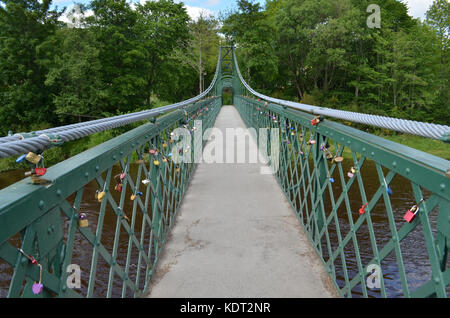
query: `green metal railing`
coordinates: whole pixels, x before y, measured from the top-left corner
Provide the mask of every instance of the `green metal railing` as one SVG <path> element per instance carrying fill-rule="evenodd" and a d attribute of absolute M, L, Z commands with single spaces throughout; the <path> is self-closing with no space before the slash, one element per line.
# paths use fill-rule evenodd
<path fill-rule="evenodd" d="M 200 120 L 204 129 L 213 126 L 221 105 L 221 97 L 211 97 L 163 116 L 152 123 L 145 124 L 105 143 L 49 168 L 45 178 L 51 181 L 48 185 L 35 185 L 30 183 L 30 177 L 0 191 L 0 262 L 0 272 L 9 277 L 8 297 L 137 297 L 146 293 L 162 249 L 195 168 L 195 163 L 174 163 L 171 152 L 175 142 L 171 137 L 171 132 L 182 126 L 194 131 L 194 120 Z M 66 288 L 70 272 L 65 271 L 74 260 L 75 254 L 90 260 L 85 288 L 77 289 Z M 97 192 L 98 205 L 89 205 L 89 213 L 84 208 L 87 194 L 94 181 Z M 105 237 L 104 233 L 105 218 L 115 220 L 115 228 Z M 44 290 L 37 294 L 33 293 L 34 284 L 41 282 Z M 88 222 L 87 228 L 80 217 L 84 211 Z M 189 150 L 193 156 L 195 148 L 193 143 Z M 93 213 L 93 209 L 98 209 L 98 213 Z"/>
<path fill-rule="evenodd" d="M 450 271 L 447 266 L 448 247 L 450 240 L 450 180 L 446 175 L 450 162 L 358 130 L 324 119 L 316 124 L 314 116 L 247 96 L 235 95 L 234 104 L 248 127 L 256 128 L 259 139 L 259 128 L 275 128 L 280 130 L 280 136 L 276 139 L 268 133 L 267 150 L 274 141 L 280 144 L 280 166 L 275 175 L 310 240 L 341 296 L 352 297 L 357 289 L 362 297 L 387 297 L 392 278 L 383 274 L 387 258 L 395 254 L 396 274 L 401 286 L 400 296 L 409 297 L 447 297 L 450 280 Z M 427 282 L 411 291 L 407 278 L 410 268 L 405 266 L 403 254 L 407 248 L 419 250 L 419 246 L 404 245 L 412 231 L 422 231 L 431 269 L 431 275 Z M 412 207 L 415 203 L 420 209 L 412 224 L 402 219 L 406 211 L 393 206 L 391 197 L 395 195 L 390 187 L 395 178 L 402 178 L 401 182 L 410 184 L 414 198 L 400 198 Z M 375 293 L 367 283 L 368 274 L 372 271 L 372 264 L 379 266 L 380 287 Z M 377 175 L 378 181 L 374 191 L 368 192 L 365 169 Z M 385 216 L 385 224 L 375 230 L 374 211 Z M 379 241 L 380 230 L 388 233 L 389 240 Z M 361 252 L 361 243 L 371 252 Z M 355 268 L 350 271 L 348 263 Z M 345 226 L 347 233 L 342 233 Z"/>

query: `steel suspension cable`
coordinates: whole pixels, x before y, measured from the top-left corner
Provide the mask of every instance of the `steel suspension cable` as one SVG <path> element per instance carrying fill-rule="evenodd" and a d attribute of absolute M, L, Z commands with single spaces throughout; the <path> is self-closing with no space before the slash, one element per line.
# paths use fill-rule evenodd
<path fill-rule="evenodd" d="M 259 93 L 250 87 L 245 81 L 240 71 L 236 56 L 233 49 L 235 67 L 240 80 L 244 87 L 252 94 L 266 101 L 286 107 L 311 113 L 317 115 L 321 115 L 344 120 L 356 123 L 364 124 L 386 129 L 439 140 L 450 133 L 450 126 L 435 124 L 428 123 L 376 115 L 353 112 L 349 111 L 339 110 L 323 107 L 316 106 L 273 98 Z"/>
<path fill-rule="evenodd" d="M 200 94 L 190 99 L 170 105 L 149 110 L 107 118 L 95 120 L 87 122 L 57 127 L 26 134 L 37 137 L 23 138 L 22 134 L 0 138 L 0 158 L 5 158 L 25 153 L 30 151 L 35 152 L 44 150 L 52 145 L 51 136 L 56 134 L 62 142 L 72 141 L 78 139 L 100 132 L 109 130 L 152 118 L 187 106 L 195 103 L 203 99 L 211 92 L 215 85 L 219 75 L 221 59 L 221 50 L 219 50 L 218 62 L 213 80 L 207 89 Z"/>

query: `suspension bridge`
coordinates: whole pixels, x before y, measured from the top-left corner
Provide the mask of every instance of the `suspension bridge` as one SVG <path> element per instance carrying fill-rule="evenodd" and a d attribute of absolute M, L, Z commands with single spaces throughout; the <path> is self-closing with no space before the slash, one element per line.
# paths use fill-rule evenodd
<path fill-rule="evenodd" d="M 450 290 L 448 250 L 450 239 L 450 162 L 336 122 L 342 120 L 447 141 L 450 127 L 432 124 L 338 110 L 275 99 L 257 92 L 246 83 L 240 72 L 234 47 L 220 47 L 216 73 L 208 89 L 192 99 L 160 108 L 28 133 L 20 133 L 0 138 L 0 158 L 16 156 L 18 163 L 28 163 L 30 168 L 26 178 L 0 191 L 0 295 L 8 297 L 406 297 L 448 297 Z M 183 160 L 211 150 L 234 154 L 234 143 L 220 144 L 218 138 L 208 138 L 213 127 L 224 135 L 229 128 L 252 129 L 255 133 L 248 138 L 243 152 L 259 146 L 261 161 L 249 163 L 199 163 L 195 160 Z M 47 169 L 44 165 L 45 150 L 95 133 L 143 121 L 143 125 Z M 179 146 L 177 132 L 181 127 L 195 138 Z M 223 90 L 232 90 L 233 106 L 222 105 Z M 269 166 L 272 173 L 260 173 Z"/>

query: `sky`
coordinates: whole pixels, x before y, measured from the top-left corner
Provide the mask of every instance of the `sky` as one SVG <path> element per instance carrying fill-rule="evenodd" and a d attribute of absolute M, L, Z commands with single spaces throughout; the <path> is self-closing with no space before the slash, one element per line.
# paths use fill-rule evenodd
<path fill-rule="evenodd" d="M 196 19 L 201 11 L 212 14 L 216 15 L 220 12 L 235 7 L 236 1 L 234 0 L 185 0 L 184 3 L 187 9 L 189 15 L 194 19 Z M 434 0 L 401 0 L 408 5 L 410 15 L 416 18 L 421 18 L 423 21 L 425 18 L 425 14 L 428 9 Z M 65 6 L 69 7 L 75 2 L 72 0 L 53 0 L 53 4 L 57 5 L 61 8 Z M 88 3 L 90 1 L 84 0 L 76 0 L 76 2 L 84 3 Z M 255 0 L 264 6 L 265 0 Z M 129 0 L 135 2 L 143 2 L 147 0 Z M 182 2 L 177 0 L 176 0 L 178 2 Z"/>

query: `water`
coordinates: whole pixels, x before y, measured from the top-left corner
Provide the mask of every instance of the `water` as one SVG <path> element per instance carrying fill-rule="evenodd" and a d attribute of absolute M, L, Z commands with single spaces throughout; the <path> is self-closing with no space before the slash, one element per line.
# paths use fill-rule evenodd
<path fill-rule="evenodd" d="M 431 271 L 421 224 L 400 243 L 409 289 L 413 291 L 431 278 Z M 394 191 L 390 197 L 395 219 L 395 226 L 398 230 L 404 223 L 403 216 L 414 203 L 413 194 L 410 182 L 400 176 L 396 176 L 390 186 Z M 78 292 L 85 296 L 87 292 L 93 249 L 80 233 L 76 233 L 73 258 L 72 263 L 80 265 L 82 272 L 82 288 Z M 395 252 L 394 250 L 382 262 L 382 271 L 388 297 L 399 297 L 403 294 Z M 381 197 L 371 215 L 377 244 L 379 251 L 392 238 L 385 206 Z M 95 193 L 98 188 L 96 182 L 92 182 L 85 187 L 81 211 L 88 215 L 90 228 L 95 234 L 100 205 L 95 198 Z M 367 226 L 365 222 L 356 233 L 357 244 L 361 258 L 362 266 L 367 266 L 369 262 L 374 256 Z M 117 218 L 111 208 L 107 208 L 102 233 L 102 243 L 111 254 L 113 249 Z M 367 161 L 360 172 L 363 176 L 364 188 L 369 199 L 377 191 L 380 184 L 374 162 Z M 93 297 L 104 297 L 108 286 L 110 266 L 99 256 L 97 267 L 95 288 L 93 293 Z M 352 240 L 344 248 L 346 266 L 350 280 L 357 272 L 357 264 L 355 251 Z M 355 223 L 359 216 L 358 211 L 362 204 L 357 182 L 355 182 L 349 192 L 349 204 L 352 212 L 351 217 Z M 117 263 L 124 269 L 127 257 L 129 237 L 122 226 L 120 230 Z M 0 297 L 6 297 L 12 273 L 10 267 L 0 260 Z M 338 211 L 338 218 L 341 235 L 343 239 L 350 230 L 348 212 L 343 201 Z M 3 188 L 22 179 L 24 171 L 18 170 L 4 173 L 0 173 L 0 188 Z M 136 279 L 138 254 L 136 247 L 132 244 L 130 256 L 130 278 L 134 283 Z M 345 278 L 341 256 L 334 261 L 337 268 L 336 275 L 337 284 L 341 287 L 345 286 Z M 332 250 L 337 248 L 337 229 L 333 220 L 328 229 Z M 335 202 L 341 193 L 341 182 L 337 169 L 333 175 L 335 182 L 332 187 Z M 134 230 L 136 237 L 140 240 L 142 225 L 142 213 L 138 208 Z M 122 297 L 122 281 L 116 278 L 114 281 L 112 297 Z M 131 216 L 133 204 L 129 197 L 129 189 L 126 197 L 124 210 L 131 221 Z M 433 233 L 436 233 L 437 208 L 429 216 Z M 148 252 L 150 231 L 146 225 L 144 250 Z M 141 276 L 138 284 L 141 289 L 144 285 L 145 268 L 142 264 L 140 272 Z M 325 197 L 325 208 L 327 212 L 331 209 L 330 197 L 327 190 Z M 361 286 L 357 285 L 351 292 L 354 297 L 362 296 Z M 380 290 L 368 290 L 369 297 L 381 297 Z M 325 259 L 328 259 L 326 240 L 322 240 L 322 247 Z M 351 164 L 344 161 L 343 165 L 345 180 L 347 181 L 346 173 Z M 137 173 L 137 166 L 133 165 L 130 172 L 134 181 Z M 9 241 L 17 247 L 20 239 L 16 236 Z M 64 225 L 66 235 L 69 225 L 69 221 L 64 217 Z M 431 194 L 426 189 L 422 189 L 426 200 Z M 133 297 L 132 292 L 128 288 L 124 296 Z M 116 202 L 120 200 L 119 193 L 113 191 Z M 119 167 L 114 167 L 113 175 L 120 173 Z M 74 195 L 68 198 L 68 203 L 73 204 Z M 145 192 L 145 188 L 141 185 L 139 190 Z"/>

